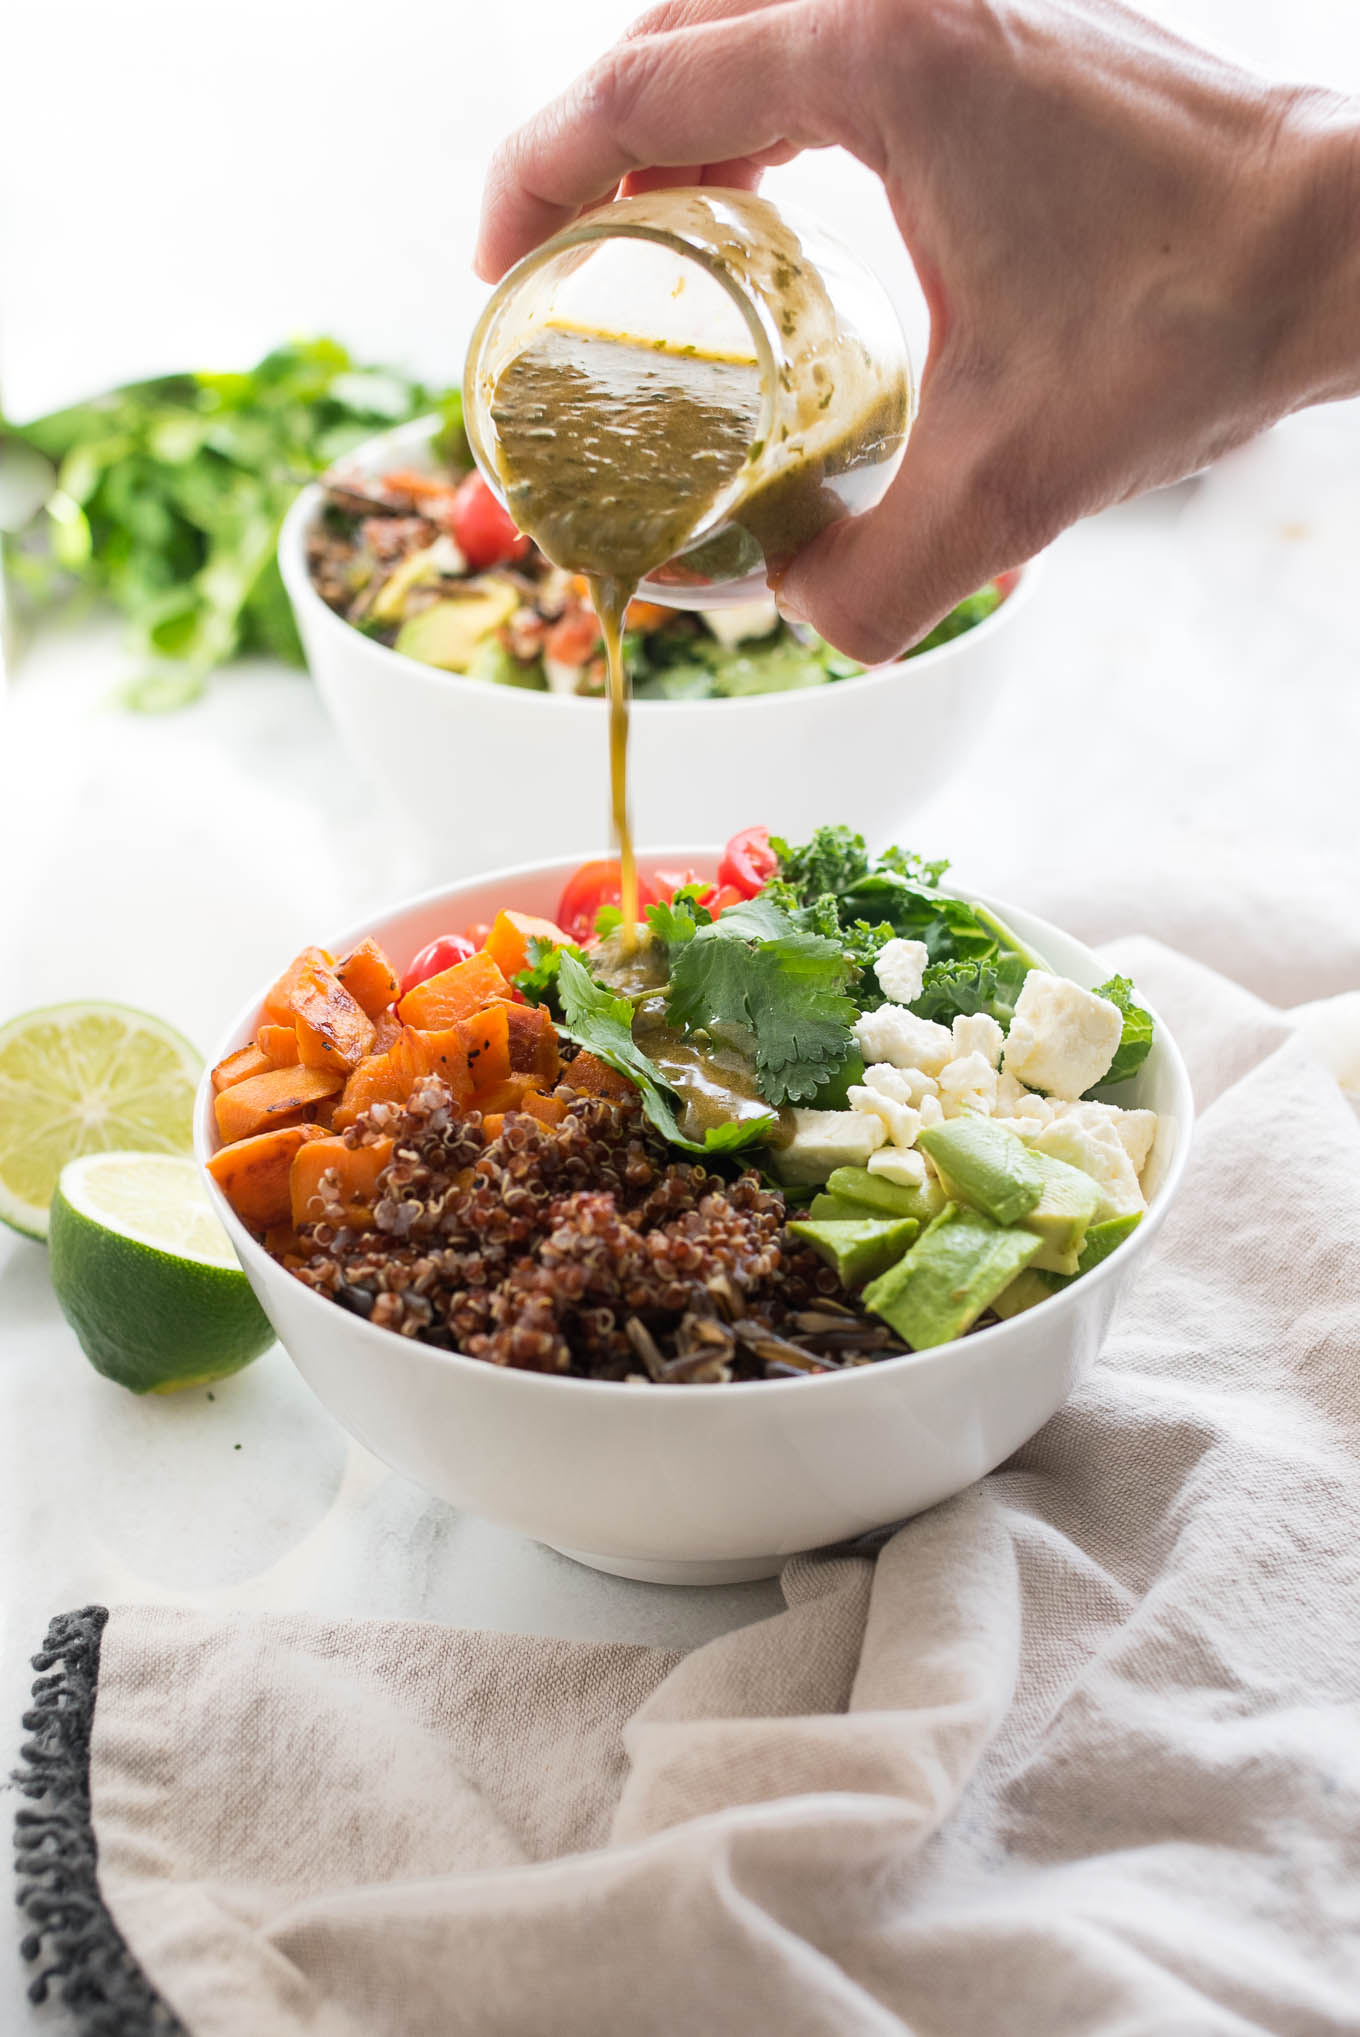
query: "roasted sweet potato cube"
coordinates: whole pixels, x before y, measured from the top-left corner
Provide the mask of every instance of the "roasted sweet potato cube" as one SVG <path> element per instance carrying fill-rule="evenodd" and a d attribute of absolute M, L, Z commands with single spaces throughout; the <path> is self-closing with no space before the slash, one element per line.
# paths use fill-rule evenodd
<path fill-rule="evenodd" d="M 323 1136 L 310 1124 L 298 1124 L 270 1130 L 223 1147 L 207 1161 L 207 1168 L 238 1216 L 253 1231 L 262 1233 L 291 1221 L 290 1172 L 295 1153 L 306 1143 Z"/>
<path fill-rule="evenodd" d="M 284 1024 L 271 1022 L 260 1025 L 256 1038 L 257 1045 L 271 1067 L 283 1067 L 297 1065 L 299 1061 L 298 1041 L 295 1022 Z"/>
<path fill-rule="evenodd" d="M 402 1023 L 424 1030 L 441 1031 L 474 1014 L 493 1001 L 512 1001 L 514 994 L 502 971 L 486 952 L 480 952 L 410 989 L 397 1007 Z"/>
<path fill-rule="evenodd" d="M 376 940 L 368 936 L 336 965 L 336 976 L 372 1020 L 376 1021 L 381 1013 L 398 999 L 400 985 L 389 958 Z"/>
<path fill-rule="evenodd" d="M 523 1111 L 551 1128 L 561 1124 L 567 1115 L 567 1104 L 562 1098 L 531 1091 L 525 1095 L 522 1106 Z"/>
<path fill-rule="evenodd" d="M 377 1016 L 375 1023 L 375 1034 L 372 1053 L 384 1053 L 400 1038 L 403 1028 L 395 1006 L 391 1006 Z"/>
<path fill-rule="evenodd" d="M 351 1074 L 333 1114 L 332 1123 L 336 1130 L 346 1129 L 362 1113 L 379 1102 L 404 1107 L 416 1082 L 429 1072 L 427 1053 L 420 1035 L 410 1028 L 403 1028 L 397 1040 L 382 1055 L 369 1055 Z"/>
<path fill-rule="evenodd" d="M 462 1040 L 474 1094 L 487 1091 L 509 1078 L 510 1072 L 508 1004 L 498 1002 L 457 1023 L 457 1030 Z"/>
<path fill-rule="evenodd" d="M 319 1105 L 342 1089 L 344 1077 L 339 1073 L 299 1067 L 272 1069 L 234 1084 L 217 1095 L 214 1108 L 219 1136 L 226 1142 L 250 1138 L 271 1128 L 296 1124 L 315 1117 Z"/>
<path fill-rule="evenodd" d="M 214 1091 L 218 1093 L 244 1080 L 267 1071 L 273 1065 L 257 1044 L 245 1047 L 227 1056 L 213 1068 L 211 1077 Z"/>
<path fill-rule="evenodd" d="M 375 1024 L 331 968 L 317 966 L 301 973 L 292 995 L 300 1062 L 307 1067 L 338 1070 L 344 1076 L 371 1052 L 375 1036 Z"/>
<path fill-rule="evenodd" d="M 527 1096 L 533 1091 L 533 1078 L 525 1075 L 512 1074 L 489 1088 L 477 1091 L 474 1098 L 475 1107 L 485 1114 L 501 1114 L 523 1110 Z"/>
<path fill-rule="evenodd" d="M 329 966 L 334 959 L 328 952 L 316 946 L 309 946 L 298 955 L 275 984 L 264 1001 L 262 1015 L 263 1021 L 291 1025 L 294 1017 L 292 999 L 295 988 L 302 975 L 312 968 Z"/>
<path fill-rule="evenodd" d="M 531 915 L 503 909 L 498 915 L 485 941 L 485 951 L 509 979 L 528 966 L 528 941 L 535 937 L 557 946 L 565 945 L 569 938 L 554 922 Z"/>
<path fill-rule="evenodd" d="M 511 1072 L 532 1074 L 537 1080 L 538 1087 L 548 1089 L 555 1085 L 561 1065 L 556 1031 L 547 1007 L 513 1004 L 507 1007 Z"/>
<path fill-rule="evenodd" d="M 419 1043 L 418 1049 L 425 1072 L 438 1076 L 449 1085 L 456 1107 L 464 1109 L 472 1095 L 473 1084 L 468 1064 L 467 1047 L 460 1028 L 456 1025 L 442 1032 L 412 1031 L 412 1038 Z"/>
<path fill-rule="evenodd" d="M 395 1141 L 386 1137 L 373 1144 L 349 1148 L 341 1137 L 333 1136 L 311 1141 L 299 1148 L 292 1165 L 290 1183 L 292 1218 L 295 1227 L 330 1220 L 318 1192 L 323 1175 L 333 1173 L 345 1223 L 356 1230 L 371 1225 L 378 1179 L 391 1158 Z"/>
<path fill-rule="evenodd" d="M 634 1084 L 592 1053 L 582 1050 L 563 1068 L 561 1078 L 563 1084 L 584 1093 L 619 1101 L 635 1100 L 638 1093 Z"/>

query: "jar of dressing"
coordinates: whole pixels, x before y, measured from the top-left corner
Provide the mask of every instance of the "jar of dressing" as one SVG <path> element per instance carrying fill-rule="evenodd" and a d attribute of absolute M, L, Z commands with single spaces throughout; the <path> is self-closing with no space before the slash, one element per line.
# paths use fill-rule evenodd
<path fill-rule="evenodd" d="M 491 488 L 555 563 L 623 596 L 635 593 L 673 607 L 711 608 L 763 594 L 767 577 L 833 520 L 874 506 L 900 464 L 915 401 L 910 357 L 894 308 L 877 280 L 827 233 L 751 193 L 699 187 L 658 191 L 602 206 L 528 256 L 496 288 L 473 335 L 464 376 L 465 422 L 472 451 Z"/>

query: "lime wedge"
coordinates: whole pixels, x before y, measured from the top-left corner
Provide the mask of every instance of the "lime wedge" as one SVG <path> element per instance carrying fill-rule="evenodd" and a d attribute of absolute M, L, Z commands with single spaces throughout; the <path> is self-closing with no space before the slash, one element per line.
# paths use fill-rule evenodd
<path fill-rule="evenodd" d="M 135 1392 L 166 1392 L 215 1380 L 240 1369 L 269 1346 L 274 1334 L 235 1258 L 232 1246 L 210 1203 L 202 1171 L 192 1158 L 138 1152 L 89 1154 L 66 1164 L 51 1204 L 50 1249 L 52 1283 L 63 1311 L 95 1369 Z"/>
<path fill-rule="evenodd" d="M 29 1012 L 0 1027 L 0 1220 L 36 1239 L 47 1236 L 49 1204 L 63 1165 L 80 1154 L 115 1149 L 184 1153 L 190 1149 L 193 1096 L 203 1062 L 189 1042 L 156 1018 L 124 1006 L 74 1002 Z"/>

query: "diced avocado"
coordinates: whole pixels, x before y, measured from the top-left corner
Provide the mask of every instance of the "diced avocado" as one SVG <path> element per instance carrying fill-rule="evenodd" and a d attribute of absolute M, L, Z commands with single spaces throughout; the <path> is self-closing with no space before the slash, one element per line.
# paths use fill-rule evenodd
<path fill-rule="evenodd" d="M 389 623 L 399 619 L 405 599 L 412 589 L 426 580 L 434 580 L 438 575 L 436 547 L 431 545 L 410 554 L 397 565 L 383 583 L 372 604 L 371 619 L 378 623 Z"/>
<path fill-rule="evenodd" d="M 465 669 L 470 677 L 501 685 L 530 690 L 547 691 L 547 683 L 541 657 L 535 657 L 527 661 L 516 658 L 499 636 L 494 634 L 484 638 L 475 646 Z"/>
<path fill-rule="evenodd" d="M 465 672 L 479 643 L 510 619 L 521 599 L 515 588 L 503 582 L 486 582 L 457 596 L 447 596 L 404 622 L 396 638 L 394 648 L 407 656 L 448 671 Z"/>
<path fill-rule="evenodd" d="M 1040 1203 L 1045 1181 L 1036 1157 L 1014 1133 L 982 1117 L 969 1115 L 952 1119 L 922 1130 L 917 1143 L 935 1164 L 945 1192 L 951 1199 L 965 1203 L 1002 1225 L 1016 1224 Z"/>
<path fill-rule="evenodd" d="M 1030 1152 L 1041 1173 L 1044 1188 L 1039 1202 L 1020 1220 L 1024 1227 L 1035 1232 L 1042 1239 L 1042 1248 L 1033 1266 L 1061 1275 L 1073 1276 L 1079 1271 L 1079 1255 L 1100 1198 L 1100 1189 L 1091 1177 L 1064 1162 L 1042 1152 Z"/>
<path fill-rule="evenodd" d="M 1131 1235 L 1141 1221 L 1141 1213 L 1136 1212 L 1102 1221 L 1087 1229 L 1078 1260 L 1078 1272 L 1084 1275 L 1105 1259 Z"/>
<path fill-rule="evenodd" d="M 843 1165 L 832 1172 L 826 1185 L 831 1194 L 858 1205 L 864 1212 L 883 1217 L 912 1217 L 927 1223 L 943 1209 L 947 1200 L 937 1180 L 930 1174 L 921 1188 L 908 1188 L 861 1167 Z"/>
<path fill-rule="evenodd" d="M 996 1314 L 1003 1319 L 1008 1319 L 1049 1298 L 1057 1289 L 1048 1278 L 1031 1266 L 1019 1274 L 994 1300 L 991 1305 Z"/>
<path fill-rule="evenodd" d="M 857 1221 L 869 1218 L 882 1218 L 883 1213 L 863 1203 L 822 1191 L 814 1196 L 807 1211 L 808 1217 L 815 1221 Z"/>
<path fill-rule="evenodd" d="M 843 1110 L 849 1107 L 848 1088 L 863 1083 L 865 1069 L 863 1060 L 857 1051 L 852 1051 L 843 1066 L 828 1078 L 816 1092 L 812 1100 L 813 1107 L 828 1110 Z"/>
<path fill-rule="evenodd" d="M 962 1335 L 1028 1265 L 1041 1246 L 1033 1232 L 1002 1228 L 979 1212 L 950 1203 L 900 1262 L 863 1290 L 863 1305 L 882 1316 L 913 1349 L 920 1350 L 946 1343 Z"/>
<path fill-rule="evenodd" d="M 852 1220 L 798 1220 L 788 1223 L 788 1233 L 813 1247 L 836 1271 L 844 1287 L 855 1288 L 880 1275 L 902 1258 L 920 1228 L 915 1219 L 868 1219 Z"/>

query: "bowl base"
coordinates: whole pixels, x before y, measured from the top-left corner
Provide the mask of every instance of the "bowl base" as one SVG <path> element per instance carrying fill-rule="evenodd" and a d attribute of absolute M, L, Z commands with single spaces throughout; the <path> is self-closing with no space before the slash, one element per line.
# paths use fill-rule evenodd
<path fill-rule="evenodd" d="M 776 1555 L 734 1559 L 690 1561 L 636 1558 L 594 1553 L 553 1544 L 557 1552 L 584 1566 L 612 1575 L 648 1583 L 683 1586 L 717 1586 L 761 1580 L 777 1575 L 789 1557 Z"/>

